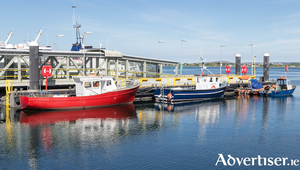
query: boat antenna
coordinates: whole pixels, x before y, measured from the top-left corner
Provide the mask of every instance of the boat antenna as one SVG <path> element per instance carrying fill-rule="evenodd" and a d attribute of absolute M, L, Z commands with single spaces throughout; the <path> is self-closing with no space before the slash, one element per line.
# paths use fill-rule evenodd
<path fill-rule="evenodd" d="M 200 63 L 201 71 L 201 75 L 202 77 L 204 73 L 202 63 L 203 58 L 202 58 L 200 54 Z M 201 52 L 200 51 L 200 53 L 201 53 Z"/>

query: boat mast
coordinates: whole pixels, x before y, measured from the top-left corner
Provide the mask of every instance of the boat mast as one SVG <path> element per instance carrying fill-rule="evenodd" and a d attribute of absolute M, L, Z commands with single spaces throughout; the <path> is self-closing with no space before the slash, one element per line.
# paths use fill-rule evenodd
<path fill-rule="evenodd" d="M 74 28 L 75 22 L 75 10 L 76 6 L 74 5 L 72 6 L 73 10 L 72 22 L 73 26 L 73 45 L 75 42 L 75 36 L 74 38 L 75 30 L 75 26 Z"/>
<path fill-rule="evenodd" d="M 285 76 L 287 79 L 288 66 L 287 64 L 285 67 Z"/>
<path fill-rule="evenodd" d="M 74 44 L 80 44 L 81 44 L 81 40 L 79 28 L 81 28 L 81 24 L 78 24 L 78 22 L 75 23 L 76 18 L 75 15 L 75 10 L 76 6 L 72 6 L 73 10 L 73 29 L 74 27 L 73 33 L 73 40 Z M 76 43 L 75 42 L 74 34 L 75 34 L 74 32 L 76 32 Z"/>
<path fill-rule="evenodd" d="M 202 78 L 202 74 L 204 70 L 203 71 L 202 61 L 203 59 L 200 54 L 200 62 L 201 72 L 201 76 Z"/>

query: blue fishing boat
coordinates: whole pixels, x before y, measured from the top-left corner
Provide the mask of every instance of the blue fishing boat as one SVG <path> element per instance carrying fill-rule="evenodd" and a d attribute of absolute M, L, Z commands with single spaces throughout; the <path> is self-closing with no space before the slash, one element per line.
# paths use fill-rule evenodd
<path fill-rule="evenodd" d="M 291 84 L 291 80 L 288 79 L 284 77 L 279 77 L 277 80 L 276 85 L 275 85 L 271 87 L 267 86 L 262 90 L 259 91 L 260 95 L 269 96 L 279 97 L 280 96 L 288 96 L 293 94 L 293 93 L 296 88 L 296 86 Z"/>
<path fill-rule="evenodd" d="M 220 81 L 220 76 L 218 75 L 214 75 L 206 76 L 202 75 L 200 76 L 196 76 L 196 86 L 191 88 L 184 88 L 180 87 L 170 88 L 158 88 L 154 90 L 154 96 L 156 101 L 159 102 L 175 103 L 186 102 L 200 101 L 207 100 L 218 99 L 224 96 L 224 91 L 225 93 L 226 86 L 221 84 L 219 81 Z"/>

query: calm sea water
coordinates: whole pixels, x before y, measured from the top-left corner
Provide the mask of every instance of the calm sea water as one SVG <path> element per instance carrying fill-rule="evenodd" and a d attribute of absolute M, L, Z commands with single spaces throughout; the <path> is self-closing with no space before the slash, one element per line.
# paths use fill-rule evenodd
<path fill-rule="evenodd" d="M 257 161 L 254 167 L 236 164 L 232 167 L 221 164 L 215 165 L 221 153 L 227 161 L 228 155 L 240 158 L 261 156 L 267 158 L 286 157 L 290 159 L 300 159 L 300 111 L 300 90 L 296 89 L 293 96 L 277 98 L 253 97 L 236 98 L 205 102 L 192 103 L 172 106 L 152 103 L 137 103 L 133 105 L 129 105 L 88 110 L 31 113 L 20 111 L 12 111 L 10 122 L 4 122 L 0 124 L 0 157 L 1 169 L 231 169 L 264 168 L 273 169 L 284 168 L 289 169 L 298 168 L 281 164 L 278 168 L 276 165 L 259 167 Z M 300 86 L 300 68 L 290 68 L 288 76 L 296 86 Z M 270 68 L 270 79 L 274 79 L 284 74 L 284 68 Z M 200 68 L 184 68 L 183 74 L 200 74 Z M 165 68 L 164 73 L 173 73 L 174 68 Z M 208 68 L 214 73 L 219 74 L 219 68 Z M 258 67 L 256 75 L 262 77 L 262 69 Z"/>

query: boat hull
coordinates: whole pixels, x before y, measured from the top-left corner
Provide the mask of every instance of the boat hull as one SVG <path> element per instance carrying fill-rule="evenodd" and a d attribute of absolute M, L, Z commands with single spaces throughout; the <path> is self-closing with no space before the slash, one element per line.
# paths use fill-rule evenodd
<path fill-rule="evenodd" d="M 293 89 L 289 90 L 275 91 L 271 91 L 268 93 L 264 92 L 263 90 L 259 92 L 261 96 L 262 95 L 266 95 L 267 94 L 269 96 L 277 97 L 284 96 L 288 96 L 292 95 L 295 89 L 294 87 Z"/>
<path fill-rule="evenodd" d="M 170 88 L 162 89 L 156 89 L 154 92 L 155 100 L 159 102 L 177 103 L 182 102 L 186 102 L 199 101 L 217 99 L 223 97 L 226 87 L 220 87 L 222 88 L 211 89 L 199 90 L 189 89 L 175 90 Z"/>
<path fill-rule="evenodd" d="M 136 93 L 139 87 L 140 86 L 136 86 L 136 87 L 115 91 L 105 93 L 97 95 L 88 96 L 68 97 L 30 97 L 19 95 L 21 107 L 23 109 L 61 109 L 86 108 L 101 107 L 129 103 L 133 103 Z"/>

